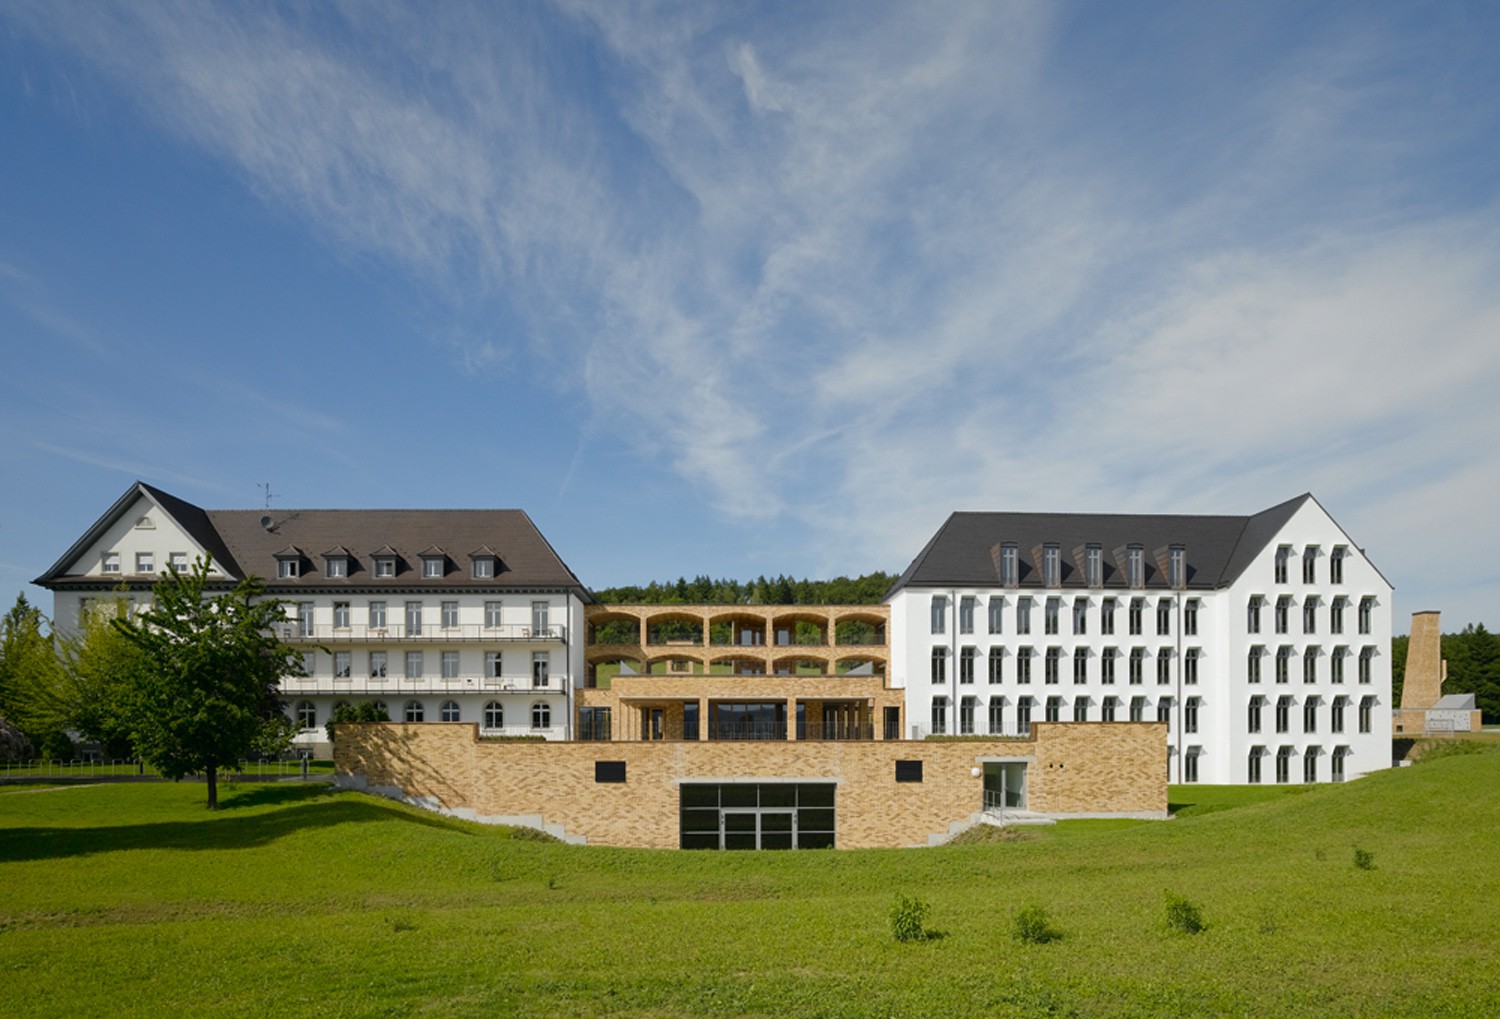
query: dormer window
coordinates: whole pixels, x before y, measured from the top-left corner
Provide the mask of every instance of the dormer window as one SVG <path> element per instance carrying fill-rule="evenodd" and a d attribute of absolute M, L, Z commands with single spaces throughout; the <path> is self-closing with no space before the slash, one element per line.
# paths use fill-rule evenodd
<path fill-rule="evenodd" d="M 102 554 L 101 568 L 101 572 L 105 574 L 119 574 L 121 570 L 120 563 L 120 554 L 117 552 L 107 552 Z"/>
<path fill-rule="evenodd" d="M 1102 587 L 1102 547 L 1097 544 L 1091 544 L 1086 547 L 1085 554 L 1085 568 L 1086 584 L 1090 587 Z"/>
<path fill-rule="evenodd" d="M 1060 586 L 1060 547 L 1056 544 L 1045 544 L 1043 548 L 1043 583 L 1046 587 L 1055 588 Z"/>
<path fill-rule="evenodd" d="M 300 575 L 300 559 L 292 557 L 278 558 L 278 579 L 297 579 Z"/>
<path fill-rule="evenodd" d="M 393 578 L 396 574 L 396 560 L 394 556 L 379 556 L 374 559 L 374 574 L 376 578 Z"/>
<path fill-rule="evenodd" d="M 444 559 L 439 556 L 422 556 L 423 578 L 441 578 L 444 574 Z"/>
<path fill-rule="evenodd" d="M 1127 584 L 1134 589 L 1144 587 L 1144 548 L 1140 545 L 1129 545 L 1127 549 L 1126 565 L 1127 569 Z"/>
<path fill-rule="evenodd" d="M 348 561 L 346 557 L 337 556 L 328 558 L 325 563 L 325 574 L 327 578 L 332 579 L 346 578 L 348 574 Z"/>
<path fill-rule="evenodd" d="M 1008 543 L 1001 546 L 1000 573 L 1001 585 L 1012 587 L 1018 585 L 1018 546 L 1012 543 Z"/>
<path fill-rule="evenodd" d="M 1169 550 L 1169 557 L 1168 566 L 1170 587 L 1180 590 L 1186 586 L 1185 548 L 1181 546 L 1172 546 Z"/>
<path fill-rule="evenodd" d="M 495 574 L 495 570 L 494 559 L 489 557 L 481 557 L 473 560 L 473 577 L 476 579 L 492 579 Z"/>

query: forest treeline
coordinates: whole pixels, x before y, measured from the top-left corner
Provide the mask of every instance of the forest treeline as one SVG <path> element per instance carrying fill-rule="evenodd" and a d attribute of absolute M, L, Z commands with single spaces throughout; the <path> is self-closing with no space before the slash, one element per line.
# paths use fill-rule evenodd
<path fill-rule="evenodd" d="M 752 581 L 711 578 L 705 575 L 689 579 L 599 589 L 592 592 L 597 601 L 607 604 L 760 605 L 867 605 L 880 603 L 898 578 L 895 574 L 876 572 L 853 578 L 839 577 L 829 580 L 794 579 L 784 576 L 769 578 L 761 576 Z"/>
<path fill-rule="evenodd" d="M 1489 633 L 1482 624 L 1469 624 L 1460 632 L 1443 634 L 1441 638 L 1441 654 L 1448 664 L 1447 680 L 1443 687 L 1444 694 L 1474 693 L 1485 724 L 1500 724 L 1500 634 Z M 1393 706 L 1399 706 L 1410 637 L 1402 635 L 1392 639 Z"/>

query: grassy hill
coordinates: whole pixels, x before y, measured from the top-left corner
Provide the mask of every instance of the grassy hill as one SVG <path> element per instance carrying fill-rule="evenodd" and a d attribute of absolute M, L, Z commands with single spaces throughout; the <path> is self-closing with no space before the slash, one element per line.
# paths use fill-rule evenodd
<path fill-rule="evenodd" d="M 636 851 L 555 845 L 516 832 L 455 822 L 327 787 L 235 786 L 217 816 L 201 810 L 202 790 L 186 784 L 0 788 L 0 983 L 7 1016 L 94 1014 L 777 1016 L 1238 1015 L 1500 1015 L 1500 753 L 1445 758 L 1341 786 L 1240 789 L 1173 787 L 1179 817 L 1169 822 L 1080 822 L 930 850 L 733 854 Z M 891 938 L 887 914 L 897 892 L 928 901 L 930 939 L 903 945 Z M 1012 914 L 1023 905 L 1042 905 L 1064 937 L 1050 944 L 1022 945 L 1011 939 Z M 1165 925 L 1164 892 L 1195 902 L 1210 926 L 1198 936 L 1175 933 Z M 1373 855 L 1373 870 L 1355 867 L 1355 847 Z"/>

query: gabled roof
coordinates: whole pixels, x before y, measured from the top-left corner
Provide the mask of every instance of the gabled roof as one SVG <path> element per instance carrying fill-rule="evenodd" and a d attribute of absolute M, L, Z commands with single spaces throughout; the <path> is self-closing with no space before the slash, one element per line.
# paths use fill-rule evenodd
<path fill-rule="evenodd" d="M 1186 551 L 1188 589 L 1214 589 L 1231 585 L 1292 517 L 1313 496 L 1305 494 L 1251 516 L 1091 514 L 1003 512 L 954 512 L 906 569 L 886 597 L 908 586 L 994 587 L 999 585 L 998 558 L 1002 544 L 1015 544 L 1023 567 L 1019 588 L 1040 588 L 1040 564 L 1032 562 L 1035 549 L 1047 544 L 1058 544 L 1064 565 L 1062 587 L 1084 587 L 1084 579 L 1073 565 L 1076 551 L 1090 545 L 1101 545 L 1105 567 L 1104 587 L 1125 589 L 1125 579 L 1116 565 L 1119 551 L 1134 544 L 1143 547 L 1147 564 L 1146 589 L 1165 589 L 1168 581 L 1154 565 L 1161 550 L 1178 545 Z"/>

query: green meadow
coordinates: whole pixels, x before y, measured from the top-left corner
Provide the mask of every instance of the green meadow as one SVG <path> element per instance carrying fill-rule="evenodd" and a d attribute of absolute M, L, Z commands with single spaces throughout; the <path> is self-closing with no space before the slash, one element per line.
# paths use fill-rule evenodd
<path fill-rule="evenodd" d="M 1487 1016 L 1500 1014 L 1500 752 L 1444 757 L 1336 787 L 1173 787 L 1173 821 L 1083 821 L 1003 832 L 985 828 L 941 849 L 720 854 L 561 846 L 522 831 L 457 822 L 324 785 L 227 785 L 219 813 L 205 812 L 201 785 L 0 786 L 0 1007 L 6 1016 L 250 1015 L 821 1016 Z M 902 944 L 891 936 L 890 909 L 898 893 L 925 901 L 927 938 Z M 1041 907 L 1059 939 L 1039 945 L 1017 942 L 1011 928 L 1022 907 Z M 1187 935 L 1167 926 L 1167 893 L 1197 905 L 1208 929 Z"/>

